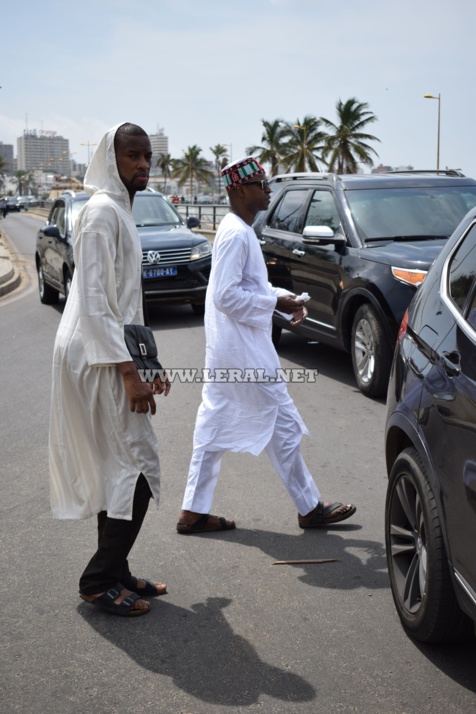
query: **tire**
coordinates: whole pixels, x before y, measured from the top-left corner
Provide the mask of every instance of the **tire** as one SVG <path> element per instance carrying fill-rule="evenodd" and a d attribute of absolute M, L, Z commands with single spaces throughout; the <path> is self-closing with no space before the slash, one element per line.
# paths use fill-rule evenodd
<path fill-rule="evenodd" d="M 392 360 L 392 351 L 385 337 L 384 330 L 373 307 L 369 304 L 362 304 L 356 312 L 353 323 L 351 337 L 351 351 L 353 368 L 356 381 L 360 391 L 370 397 L 381 397 L 386 396 Z"/>
<path fill-rule="evenodd" d="M 403 627 L 413 637 L 422 642 L 445 642 L 472 639 L 474 635 L 474 624 L 459 608 L 454 590 L 438 511 L 430 483 L 419 455 L 414 448 L 408 448 L 401 452 L 394 464 L 390 475 L 385 508 L 385 537 L 388 568 L 393 599 Z"/>
<path fill-rule="evenodd" d="M 280 341 L 282 333 L 282 327 L 274 324 L 272 326 L 272 341 L 274 346 L 277 347 Z"/>
<path fill-rule="evenodd" d="M 56 304 L 59 299 L 59 291 L 52 287 L 45 281 L 43 271 L 41 264 L 38 267 L 38 280 L 39 292 L 40 300 L 42 304 Z"/>
<path fill-rule="evenodd" d="M 191 307 L 193 311 L 196 315 L 204 315 L 205 311 L 205 304 L 203 303 L 191 303 Z"/>
<path fill-rule="evenodd" d="M 64 289 L 65 303 L 68 299 L 71 287 L 72 280 L 72 276 L 68 268 L 64 268 L 64 278 L 63 283 Z"/>

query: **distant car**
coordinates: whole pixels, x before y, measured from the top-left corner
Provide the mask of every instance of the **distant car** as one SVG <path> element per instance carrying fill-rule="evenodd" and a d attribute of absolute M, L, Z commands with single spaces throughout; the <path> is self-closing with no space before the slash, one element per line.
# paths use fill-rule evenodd
<path fill-rule="evenodd" d="M 424 642 L 440 642 L 474 637 L 476 617 L 476 561 L 473 546 L 476 541 L 476 208 L 464 218 L 437 258 L 404 316 L 399 332 L 388 389 L 385 440 L 386 462 L 389 479 L 385 511 L 385 540 L 391 589 L 398 614 L 405 629 L 412 637 Z"/>
<path fill-rule="evenodd" d="M 174 302 L 189 302 L 196 313 L 203 313 L 206 292 L 211 265 L 211 245 L 203 236 L 193 233 L 190 229 L 199 226 L 198 218 L 190 217 L 186 224 L 177 211 L 165 199 L 161 194 L 153 191 L 145 191 L 136 193 L 133 205 L 133 215 L 140 235 L 143 252 L 142 270 L 144 291 L 147 299 Z M 57 303 L 61 292 L 67 299 L 74 270 L 74 263 L 71 239 L 74 223 L 81 209 L 89 199 L 89 194 L 68 192 L 60 196 L 55 200 L 46 223 L 40 230 L 37 237 L 35 258 L 38 275 L 40 301 L 45 304 Z"/>
<path fill-rule="evenodd" d="M 17 198 L 13 197 L 7 197 L 7 213 L 14 212 L 19 212 L 21 211 L 21 207 L 17 202 Z"/>
<path fill-rule="evenodd" d="M 276 345 L 284 327 L 306 337 L 351 353 L 355 378 L 360 391 L 371 397 L 385 397 L 398 327 L 405 311 L 432 263 L 462 218 L 476 203 L 476 181 L 452 172 L 414 172 L 377 175 L 345 175 L 310 173 L 280 175 L 269 180 L 273 196 L 269 209 L 259 214 L 253 224 L 263 251 L 271 283 L 297 294 L 308 292 L 311 298 L 306 304 L 309 315 L 301 325 L 292 328 L 285 318 L 275 313 L 273 320 L 273 339 Z"/>
<path fill-rule="evenodd" d="M 21 196 L 17 197 L 16 202 L 17 200 L 17 205 L 22 209 L 28 209 L 29 206 L 37 202 L 37 199 L 33 196 L 31 196 L 27 195 L 29 196 Z"/>

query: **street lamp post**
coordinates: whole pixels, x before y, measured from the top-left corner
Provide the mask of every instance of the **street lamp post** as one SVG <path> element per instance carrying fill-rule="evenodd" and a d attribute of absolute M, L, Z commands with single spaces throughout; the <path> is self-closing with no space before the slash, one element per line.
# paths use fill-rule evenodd
<path fill-rule="evenodd" d="M 90 143 L 89 141 L 86 143 L 82 143 L 79 145 L 83 146 L 87 146 L 88 148 L 88 165 L 89 167 L 90 159 L 90 147 L 93 147 L 97 145 L 96 143 Z"/>
<path fill-rule="evenodd" d="M 439 92 L 438 96 L 427 94 L 424 95 L 424 98 L 435 99 L 438 101 L 438 112 L 437 133 L 437 171 L 439 170 L 440 154 L 440 113 L 441 99 L 441 95 Z"/>

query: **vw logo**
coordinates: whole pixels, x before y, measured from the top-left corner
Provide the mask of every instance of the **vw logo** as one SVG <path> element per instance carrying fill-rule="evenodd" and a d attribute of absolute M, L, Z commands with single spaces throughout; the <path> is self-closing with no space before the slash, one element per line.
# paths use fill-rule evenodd
<path fill-rule="evenodd" d="M 147 254 L 147 259 L 150 264 L 158 264 L 160 261 L 160 254 L 159 252 L 154 250 L 150 250 Z"/>

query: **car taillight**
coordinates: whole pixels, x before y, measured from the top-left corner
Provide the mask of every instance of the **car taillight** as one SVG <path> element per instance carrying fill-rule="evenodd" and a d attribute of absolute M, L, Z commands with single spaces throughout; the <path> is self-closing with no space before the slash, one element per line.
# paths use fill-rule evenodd
<path fill-rule="evenodd" d="M 408 308 L 405 312 L 400 325 L 397 338 L 397 343 L 399 343 L 407 332 L 408 322 Z"/>

